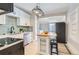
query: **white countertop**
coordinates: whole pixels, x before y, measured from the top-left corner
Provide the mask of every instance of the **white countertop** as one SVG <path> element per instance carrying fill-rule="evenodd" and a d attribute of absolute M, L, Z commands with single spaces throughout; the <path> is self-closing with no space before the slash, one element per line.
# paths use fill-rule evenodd
<path fill-rule="evenodd" d="M 12 46 L 21 42 L 23 42 L 23 40 L 20 40 L 18 41 L 8 45 L 6 45 L 2 47 L 0 47 L 0 50 L 2 50 Z"/>
<path fill-rule="evenodd" d="M 19 33 L 21 34 L 16 34 L 12 35 L 8 34 L 4 35 L 0 35 L 0 39 L 9 37 L 12 38 L 18 38 L 23 39 L 23 33 Z M 18 41 L 8 45 L 6 45 L 2 47 L 0 47 L 0 50 L 2 50 L 14 45 L 19 43 L 24 41 L 22 40 L 20 40 Z"/>
<path fill-rule="evenodd" d="M 6 37 L 14 38 L 18 38 L 23 39 L 23 37 L 24 33 L 18 33 L 20 34 L 9 35 L 11 34 L 1 35 L 0 34 L 0 39 L 3 38 L 8 38 Z M 20 40 L 18 41 L 8 45 L 6 45 L 2 47 L 0 47 L 0 50 L 2 50 L 14 45 L 19 43 L 24 41 L 22 40 Z"/>
<path fill-rule="evenodd" d="M 19 38 L 23 39 L 23 34 L 25 33 L 21 33 L 19 34 L 12 34 L 0 35 L 0 39 L 3 38 L 9 37 L 14 38 Z"/>

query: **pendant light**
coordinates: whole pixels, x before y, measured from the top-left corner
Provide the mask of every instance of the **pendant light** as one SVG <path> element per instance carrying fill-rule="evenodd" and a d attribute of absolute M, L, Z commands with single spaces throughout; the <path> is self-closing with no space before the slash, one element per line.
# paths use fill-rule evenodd
<path fill-rule="evenodd" d="M 40 7 L 40 5 L 41 4 L 37 3 L 35 8 L 32 9 L 33 14 L 38 15 L 36 16 L 40 16 L 39 17 L 44 15 L 44 13 Z"/>

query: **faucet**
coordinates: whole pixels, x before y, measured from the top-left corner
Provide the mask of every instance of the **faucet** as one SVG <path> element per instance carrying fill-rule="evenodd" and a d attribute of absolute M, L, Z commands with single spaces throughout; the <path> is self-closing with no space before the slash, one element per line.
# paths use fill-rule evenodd
<path fill-rule="evenodd" d="M 10 29 L 10 30 L 11 35 L 14 31 L 14 26 L 11 26 Z"/>

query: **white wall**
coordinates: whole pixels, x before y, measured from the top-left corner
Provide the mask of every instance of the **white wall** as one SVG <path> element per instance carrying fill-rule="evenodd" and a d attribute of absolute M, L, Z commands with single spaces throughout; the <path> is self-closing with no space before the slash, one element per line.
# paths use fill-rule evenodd
<path fill-rule="evenodd" d="M 48 30 L 48 25 L 49 23 L 62 22 L 66 22 L 66 21 L 65 17 L 66 19 L 65 15 L 56 15 L 58 16 L 53 16 L 49 17 L 41 18 L 38 19 L 38 33 L 39 31 L 39 25 L 41 24 L 45 24 L 47 25 L 43 26 L 46 30 L 47 32 Z"/>
<path fill-rule="evenodd" d="M 67 25 L 67 45 L 69 48 L 72 54 L 79 54 L 79 35 L 78 37 L 79 33 L 79 23 L 78 25 L 79 21 L 79 8 L 76 8 L 72 11 L 67 13 L 67 23 L 66 21 Z"/>
<path fill-rule="evenodd" d="M 35 28 L 34 29 L 35 25 L 35 16 L 32 15 L 31 18 L 31 25 L 33 28 L 32 27 L 33 30 L 33 34 L 32 32 L 33 37 L 32 37 L 34 41 L 35 37 L 35 30 L 34 32 Z"/>
<path fill-rule="evenodd" d="M 65 17 L 65 15 L 61 15 L 63 16 L 54 16 L 42 18 L 39 19 L 38 22 L 44 22 L 42 23 L 49 22 L 66 22 Z"/>

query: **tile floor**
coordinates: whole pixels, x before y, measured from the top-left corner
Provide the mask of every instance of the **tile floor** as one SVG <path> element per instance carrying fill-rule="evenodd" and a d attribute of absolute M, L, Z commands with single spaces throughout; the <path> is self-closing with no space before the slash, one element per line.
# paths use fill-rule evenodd
<path fill-rule="evenodd" d="M 68 51 L 63 43 L 58 43 L 58 47 L 59 55 L 70 55 L 69 51 Z"/>
<path fill-rule="evenodd" d="M 38 51 L 37 45 L 38 43 L 37 44 L 34 40 L 33 42 L 26 46 L 25 49 L 26 53 L 25 51 L 25 55 L 41 55 L 37 53 Z M 64 45 L 65 44 L 59 43 L 58 44 L 58 53 L 59 51 L 58 55 L 70 55 L 70 54 Z"/>

